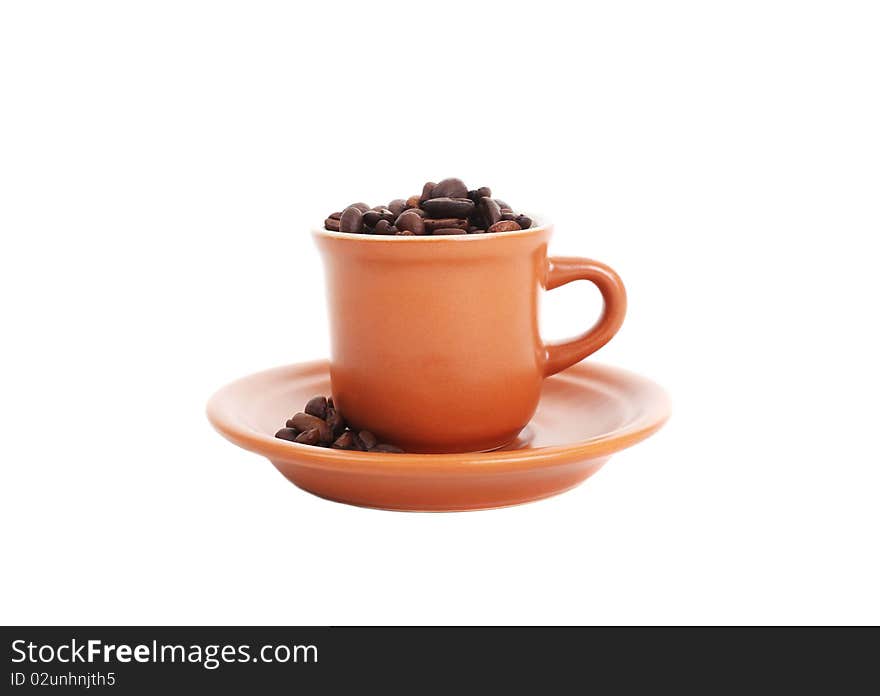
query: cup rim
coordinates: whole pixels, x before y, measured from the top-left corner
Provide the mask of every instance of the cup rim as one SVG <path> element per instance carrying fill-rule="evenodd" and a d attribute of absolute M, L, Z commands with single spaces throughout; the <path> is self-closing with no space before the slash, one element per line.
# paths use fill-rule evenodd
<path fill-rule="evenodd" d="M 532 216 L 533 222 L 540 223 L 527 229 L 496 233 L 445 235 L 385 235 L 335 232 L 321 227 L 312 227 L 312 236 L 336 239 L 347 239 L 353 241 L 365 241 L 373 243 L 431 243 L 485 243 L 492 239 L 499 239 L 517 237 L 524 237 L 551 229 L 552 225 L 542 216 Z"/>

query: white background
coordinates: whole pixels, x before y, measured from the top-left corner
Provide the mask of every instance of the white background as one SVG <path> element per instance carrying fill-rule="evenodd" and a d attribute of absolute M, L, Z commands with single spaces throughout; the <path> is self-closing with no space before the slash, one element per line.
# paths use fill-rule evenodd
<path fill-rule="evenodd" d="M 878 401 L 878 235 L 880 231 L 880 24 L 875 3 L 846 2 L 449 2 L 441 3 L 5 2 L 0 10 L 0 290 L 3 332 L 0 371 L 2 589 L 2 623 L 877 623 L 880 619 Z M 271 366 L 326 356 L 328 343 L 321 271 L 307 229 L 349 201 L 385 202 L 445 176 L 457 176 L 557 222 L 553 252 L 595 257 L 615 266 L 627 283 L 631 305 L 623 330 L 595 359 L 649 375 L 671 391 L 675 415 L 659 435 L 618 456 L 578 490 L 519 508 L 463 514 L 398 514 L 337 505 L 307 495 L 286 482 L 265 460 L 232 446 L 211 430 L 202 413 L 209 394 L 233 378 Z M 600 309 L 595 290 L 582 284 L 553 292 L 544 302 L 546 335 L 557 338 L 581 330 Z"/>

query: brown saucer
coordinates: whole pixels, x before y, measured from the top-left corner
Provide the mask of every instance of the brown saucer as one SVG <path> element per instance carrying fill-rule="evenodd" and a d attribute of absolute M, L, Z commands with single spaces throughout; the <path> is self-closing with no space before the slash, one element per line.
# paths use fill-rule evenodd
<path fill-rule="evenodd" d="M 337 502 L 386 509 L 416 511 L 462 511 L 513 505 L 548 497 L 574 487 L 598 470 L 614 452 L 635 444 L 658 430 L 670 415 L 669 401 L 663 389 L 647 379 L 623 370 L 593 363 L 580 363 L 545 380 L 537 413 L 515 441 L 498 451 L 457 454 L 393 454 L 342 451 L 302 445 L 274 438 L 274 432 L 313 395 L 330 393 L 328 366 L 326 360 L 275 368 L 242 378 L 220 389 L 207 403 L 208 420 L 223 436 L 239 446 L 267 457 L 290 481 L 306 491 Z"/>

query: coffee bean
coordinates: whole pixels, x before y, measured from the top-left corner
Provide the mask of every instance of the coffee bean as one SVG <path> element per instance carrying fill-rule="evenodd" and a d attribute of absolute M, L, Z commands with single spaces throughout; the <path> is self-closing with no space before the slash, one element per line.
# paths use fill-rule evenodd
<path fill-rule="evenodd" d="M 344 432 L 332 443 L 331 447 L 335 449 L 354 450 L 361 450 L 360 444 L 355 433 L 349 430 Z"/>
<path fill-rule="evenodd" d="M 328 415 L 328 423 L 320 418 L 306 413 L 296 413 L 291 420 L 293 427 L 302 432 L 314 429 L 318 431 L 320 441 L 329 444 L 332 440 L 333 433 L 331 431 L 332 426 L 328 425 L 329 419 L 329 412 Z"/>
<path fill-rule="evenodd" d="M 340 223 L 340 231 L 346 233 L 361 233 L 363 230 L 363 221 L 364 211 L 354 206 L 350 206 L 343 211 Z"/>
<path fill-rule="evenodd" d="M 491 226 L 501 219 L 501 211 L 496 201 L 488 197 L 481 197 L 479 204 L 480 211 L 487 227 Z"/>
<path fill-rule="evenodd" d="M 515 221 L 509 220 L 501 220 L 488 228 L 488 233 L 494 233 L 514 231 L 522 229 Z"/>
<path fill-rule="evenodd" d="M 308 414 L 324 420 L 326 417 L 327 406 L 328 406 L 326 397 L 322 396 L 316 396 L 309 400 L 305 407 L 304 412 Z"/>
<path fill-rule="evenodd" d="M 403 199 L 395 199 L 390 202 L 387 207 L 394 215 L 395 217 L 400 215 L 403 211 L 407 205 L 407 201 Z"/>
<path fill-rule="evenodd" d="M 348 207 L 354 207 L 359 209 L 362 213 L 367 212 L 371 208 L 365 203 L 361 202 L 357 202 L 349 205 Z"/>
<path fill-rule="evenodd" d="M 363 214 L 363 221 L 366 226 L 372 228 L 382 219 L 381 213 L 377 211 L 372 210 L 367 212 Z"/>
<path fill-rule="evenodd" d="M 431 198 L 434 188 L 437 185 L 433 182 L 426 182 L 423 187 L 422 192 L 420 198 L 420 203 L 422 203 L 430 198 Z"/>
<path fill-rule="evenodd" d="M 379 444 L 370 450 L 371 452 L 394 453 L 403 453 L 405 451 L 393 445 L 382 443 L 384 444 Z"/>
<path fill-rule="evenodd" d="M 336 219 L 328 218 L 324 222 L 325 229 L 336 232 L 340 232 L 340 221 Z"/>
<path fill-rule="evenodd" d="M 510 220 L 515 220 L 519 215 L 510 211 L 505 211 L 501 213 L 501 219 L 509 221 Z"/>
<path fill-rule="evenodd" d="M 399 231 L 407 231 L 411 232 L 415 235 L 421 235 L 425 233 L 425 224 L 423 219 L 418 214 L 407 211 L 399 216 L 395 222 L 395 225 Z"/>
<path fill-rule="evenodd" d="M 474 209 L 474 202 L 467 198 L 459 198 L 437 197 L 424 202 L 422 206 L 428 217 L 437 219 L 442 218 L 466 218 Z"/>
<path fill-rule="evenodd" d="M 408 208 L 401 214 L 412 213 L 424 218 L 426 215 L 425 211 L 420 208 L 417 207 L 413 208 Z"/>
<path fill-rule="evenodd" d="M 375 447 L 378 443 L 377 439 L 374 434 L 369 431 L 363 430 L 358 433 L 358 436 L 365 449 L 369 450 Z"/>
<path fill-rule="evenodd" d="M 469 225 L 466 219 L 451 218 L 435 219 L 426 218 L 424 221 L 426 229 L 431 232 L 437 229 L 456 227 L 466 230 Z"/>
<path fill-rule="evenodd" d="M 520 215 L 515 221 L 520 225 L 521 229 L 528 229 L 532 227 L 532 219 L 524 215 Z"/>
<path fill-rule="evenodd" d="M 460 179 L 456 178 L 448 178 L 441 181 L 434 186 L 430 195 L 430 199 L 443 198 L 467 198 L 468 189 Z"/>
<path fill-rule="evenodd" d="M 374 231 L 375 234 L 383 235 L 394 234 L 392 226 L 387 220 L 381 219 L 375 224 Z"/>
<path fill-rule="evenodd" d="M 440 228 L 433 231 L 433 235 L 456 235 L 465 234 L 468 232 L 464 229 L 460 228 Z"/>
<path fill-rule="evenodd" d="M 290 441 L 295 441 L 297 436 L 299 435 L 299 431 L 293 428 L 289 427 L 285 427 L 277 431 L 275 435 L 276 438 L 282 439 Z"/>
<path fill-rule="evenodd" d="M 340 219 L 342 214 L 341 211 L 339 212 L 335 212 L 330 214 L 329 218 L 331 219 L 338 220 Z"/>
<path fill-rule="evenodd" d="M 481 198 L 486 197 L 491 198 L 491 190 L 487 187 L 480 187 L 479 189 L 469 190 L 467 196 L 469 199 L 473 200 L 475 204 L 478 204 Z"/>
<path fill-rule="evenodd" d="M 419 207 L 421 203 L 421 197 L 418 195 L 414 195 L 407 199 L 406 204 L 406 208 L 410 209 Z"/>
<path fill-rule="evenodd" d="M 321 435 L 318 429 L 314 428 L 301 433 L 295 438 L 295 442 L 302 444 L 314 446 L 322 442 Z"/>
<path fill-rule="evenodd" d="M 510 210 L 511 208 L 507 203 L 502 200 L 498 198 L 493 199 L 503 211 L 505 209 Z"/>
<path fill-rule="evenodd" d="M 327 408 L 326 424 L 329 428 L 333 437 L 337 437 L 342 433 L 346 426 L 344 419 L 337 409 L 329 407 Z M 327 437 L 327 441 L 329 442 L 331 438 Z"/>

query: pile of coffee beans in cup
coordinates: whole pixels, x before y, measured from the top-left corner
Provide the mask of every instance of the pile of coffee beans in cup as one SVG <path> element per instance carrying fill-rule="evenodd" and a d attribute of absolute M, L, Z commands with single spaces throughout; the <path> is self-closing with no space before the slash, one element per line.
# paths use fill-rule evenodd
<path fill-rule="evenodd" d="M 403 453 L 403 450 L 392 445 L 378 442 L 377 437 L 367 430 L 356 431 L 348 427 L 341 413 L 336 409 L 332 398 L 321 396 L 315 396 L 307 402 L 303 412 L 297 413 L 287 421 L 285 427 L 276 432 L 274 437 L 302 444 L 344 450 L 391 453 Z"/>
<path fill-rule="evenodd" d="M 532 219 L 515 211 L 505 201 L 493 197 L 488 186 L 470 190 L 459 178 L 447 178 L 437 183 L 425 182 L 421 192 L 406 199 L 395 199 L 386 205 L 371 207 L 361 202 L 351 204 L 342 211 L 332 213 L 325 221 L 324 226 L 327 230 L 346 233 L 406 236 L 480 234 L 516 231 L 532 227 Z"/>

